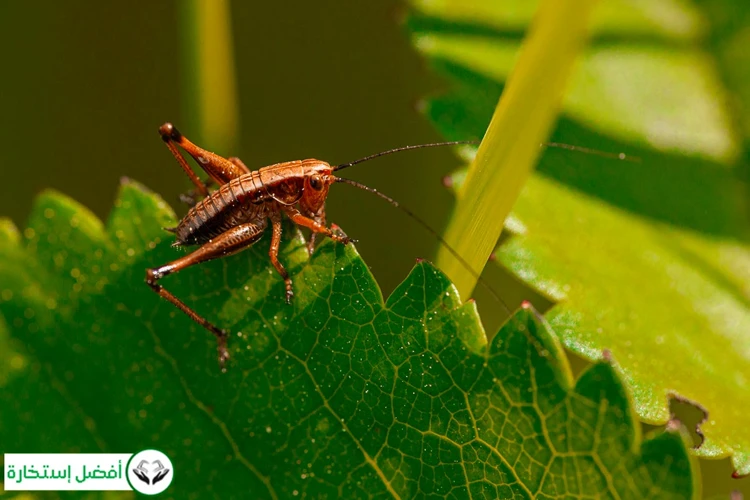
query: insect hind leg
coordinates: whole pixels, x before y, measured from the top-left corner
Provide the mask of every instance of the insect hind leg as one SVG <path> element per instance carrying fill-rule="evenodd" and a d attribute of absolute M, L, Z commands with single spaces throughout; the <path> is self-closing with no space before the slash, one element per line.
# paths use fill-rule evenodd
<path fill-rule="evenodd" d="M 159 128 L 159 132 L 165 144 L 191 181 L 195 186 L 197 192 L 204 197 L 208 195 L 208 190 L 206 186 L 197 175 L 184 158 L 175 145 L 181 141 L 182 137 L 178 130 L 170 123 L 165 123 Z"/>
<path fill-rule="evenodd" d="M 248 223 L 231 228 L 191 253 L 162 266 L 146 269 L 146 283 L 158 295 L 171 303 L 194 321 L 212 333 L 217 338 L 218 357 L 221 368 L 225 372 L 225 364 L 229 357 L 227 346 L 228 335 L 226 331 L 217 327 L 196 312 L 173 294 L 157 282 L 161 279 L 170 274 L 178 272 L 190 266 L 218 258 L 230 255 L 250 246 L 260 239 L 266 226 L 265 222 L 261 224 Z"/>
<path fill-rule="evenodd" d="M 248 172 L 247 167 L 241 166 L 221 156 L 201 148 L 190 141 L 184 136 L 170 123 L 165 123 L 159 129 L 159 133 L 167 146 L 203 196 L 207 196 L 208 192 L 206 187 L 190 167 L 175 145 L 177 145 L 190 155 L 197 163 L 217 184 L 221 185 Z"/>

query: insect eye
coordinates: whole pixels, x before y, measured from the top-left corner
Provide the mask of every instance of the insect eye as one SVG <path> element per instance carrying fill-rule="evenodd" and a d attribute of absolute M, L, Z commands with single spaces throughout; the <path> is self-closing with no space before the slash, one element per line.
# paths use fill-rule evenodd
<path fill-rule="evenodd" d="M 311 176 L 309 181 L 310 185 L 313 189 L 318 190 L 322 189 L 323 185 L 323 183 L 321 179 L 318 175 L 314 175 L 312 176 Z"/>

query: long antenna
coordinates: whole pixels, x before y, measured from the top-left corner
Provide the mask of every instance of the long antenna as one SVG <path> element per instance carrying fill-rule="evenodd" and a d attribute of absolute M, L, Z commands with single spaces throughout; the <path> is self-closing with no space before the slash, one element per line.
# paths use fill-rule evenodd
<path fill-rule="evenodd" d="M 568 150 L 578 152 L 599 156 L 605 158 L 627 161 L 637 163 L 641 163 L 641 158 L 639 157 L 628 155 L 622 152 L 618 153 L 612 153 L 590 148 L 563 143 L 549 142 L 541 145 L 550 148 L 555 148 Z"/>
<path fill-rule="evenodd" d="M 512 313 L 507 304 L 483 278 L 469 264 L 453 247 L 449 245 L 445 239 L 425 221 L 415 213 L 392 198 L 373 188 L 349 179 L 336 177 L 335 182 L 348 184 L 371 193 L 386 201 L 393 206 L 403 211 L 417 222 L 421 226 L 436 238 L 466 269 L 482 286 L 486 288 L 503 307 L 508 314 Z"/>
<path fill-rule="evenodd" d="M 396 148 L 370 155 L 360 159 L 347 163 L 335 166 L 332 170 L 336 171 L 379 157 L 402 151 L 431 147 L 435 147 L 470 144 L 479 144 L 479 141 L 452 141 L 450 142 L 444 142 L 415 145 L 405 146 Z"/>
<path fill-rule="evenodd" d="M 464 141 L 455 141 L 412 145 L 395 148 L 370 155 L 351 162 L 338 165 L 332 169 L 336 171 L 383 156 L 403 151 L 423 148 L 449 146 L 462 145 L 478 145 L 481 141 L 469 140 Z M 641 162 L 640 157 L 631 156 L 624 153 L 613 153 L 564 143 L 552 142 L 540 144 L 540 147 L 544 147 L 562 149 L 594 155 L 607 158 L 632 162 Z"/>
<path fill-rule="evenodd" d="M 415 213 L 392 198 L 375 189 L 350 179 L 335 177 L 335 182 L 348 184 L 376 195 L 393 206 L 403 211 L 438 240 L 463 266 L 483 287 L 487 289 L 496 300 L 501 304 L 508 314 L 512 313 L 507 304 L 499 295 L 463 257 L 435 230 L 425 221 Z M 398 152 L 422 148 L 461 145 L 472 144 L 477 145 L 481 141 L 452 141 L 446 142 L 432 143 L 400 147 L 373 154 L 348 163 L 341 164 L 333 167 L 334 172 L 383 156 Z M 620 153 L 613 153 L 562 143 L 553 142 L 540 144 L 540 147 L 546 147 L 562 149 L 596 155 L 606 158 L 635 162 L 641 162 L 640 158 Z"/>

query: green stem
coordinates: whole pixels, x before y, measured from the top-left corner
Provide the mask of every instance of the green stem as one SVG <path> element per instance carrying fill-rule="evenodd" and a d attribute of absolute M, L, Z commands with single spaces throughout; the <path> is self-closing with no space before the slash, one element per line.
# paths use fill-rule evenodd
<path fill-rule="evenodd" d="M 239 124 L 239 116 L 230 6 L 228 0 L 183 0 L 179 5 L 182 37 L 185 97 L 184 103 L 187 122 L 184 126 L 184 131 L 192 135 L 194 141 L 210 149 L 228 155 L 235 151 Z"/>
<path fill-rule="evenodd" d="M 540 144 L 545 142 L 557 117 L 566 83 L 577 56 L 585 46 L 588 30 L 588 20 L 597 0 L 543 0 L 521 49 L 518 61 L 508 81 L 489 126 L 458 197 L 456 209 L 446 233 L 446 240 L 469 264 L 479 274 L 496 245 L 504 224 L 541 151 Z M 440 248 L 436 263 L 454 282 L 462 298 L 466 299 L 474 290 L 477 280 L 446 248 Z"/>

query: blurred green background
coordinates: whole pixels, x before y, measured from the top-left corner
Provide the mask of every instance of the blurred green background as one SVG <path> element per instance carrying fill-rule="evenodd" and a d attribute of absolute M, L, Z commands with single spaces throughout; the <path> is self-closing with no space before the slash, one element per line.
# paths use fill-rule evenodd
<path fill-rule="evenodd" d="M 80 201 L 100 217 L 107 217 L 122 175 L 136 179 L 163 196 L 181 216 L 186 210 L 177 197 L 191 186 L 157 135 L 157 127 L 171 120 L 193 141 L 224 156 L 239 155 L 251 169 L 286 160 L 316 157 L 337 164 L 397 146 L 443 140 L 417 110 L 419 99 L 445 89 L 448 85 L 432 74 L 413 48 L 405 28 L 398 22 L 406 8 L 398 1 L 356 2 L 295 0 L 284 2 L 234 2 L 231 6 L 240 123 L 236 147 L 225 151 L 204 140 L 195 126 L 191 76 L 183 61 L 179 7 L 176 1 L 117 3 L 81 1 L 38 4 L 0 1 L 0 53 L 5 64 L 0 94 L 3 121 L 0 143 L 3 153 L 0 213 L 23 227 L 36 193 L 51 187 Z M 437 241 L 407 216 L 370 195 L 345 186 L 335 186 L 328 200 L 328 216 L 359 242 L 357 246 L 387 295 L 403 278 L 418 257 L 433 258 Z M 453 201 L 440 179 L 461 163 L 449 149 L 428 149 L 380 159 L 349 170 L 349 176 L 385 192 L 420 214 L 438 231 L 445 226 Z M 705 496 L 727 497 L 730 490 L 748 481 L 732 481 L 728 459 L 714 462 L 702 461 Z M 498 304 L 486 300 L 479 308 L 496 309 Z"/>

